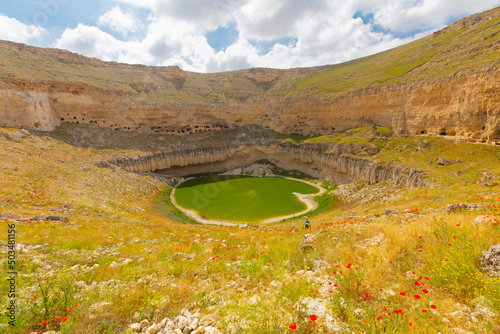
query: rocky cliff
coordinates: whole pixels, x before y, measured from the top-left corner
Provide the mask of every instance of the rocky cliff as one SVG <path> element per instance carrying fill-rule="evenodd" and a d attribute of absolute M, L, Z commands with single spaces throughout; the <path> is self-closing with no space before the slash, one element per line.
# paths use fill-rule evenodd
<path fill-rule="evenodd" d="M 247 165 L 262 159 L 267 159 L 279 167 L 288 170 L 297 170 L 307 174 L 339 184 L 347 183 L 357 179 L 363 179 L 372 184 L 392 179 L 397 184 L 403 184 L 409 188 L 422 186 L 427 184 L 423 173 L 414 169 L 409 170 L 394 166 L 373 163 L 362 156 L 368 157 L 378 153 L 378 148 L 369 146 L 337 144 L 306 144 L 298 145 L 288 142 L 281 143 L 271 142 L 267 144 L 255 145 L 238 145 L 234 144 L 187 148 L 179 150 L 165 151 L 136 156 L 122 157 L 96 163 L 100 167 L 107 167 L 114 165 L 132 172 L 146 172 L 155 171 L 159 173 L 183 176 L 202 173 L 219 172 Z"/>
<path fill-rule="evenodd" d="M 121 64 L 88 58 L 62 50 L 41 49 L 8 42 L 0 42 L 0 125 L 51 131 L 64 122 L 88 124 L 119 130 L 182 135 L 195 132 L 231 129 L 252 124 L 281 132 L 308 135 L 325 134 L 370 123 L 393 128 L 397 134 L 443 134 L 460 136 L 472 141 L 495 141 L 500 139 L 500 61 L 498 55 L 500 44 L 500 9 L 496 8 L 460 21 L 451 26 L 413 43 L 376 55 L 338 65 L 303 69 L 277 70 L 260 68 L 222 73 L 203 74 L 186 72 L 176 67 L 153 67 Z"/>

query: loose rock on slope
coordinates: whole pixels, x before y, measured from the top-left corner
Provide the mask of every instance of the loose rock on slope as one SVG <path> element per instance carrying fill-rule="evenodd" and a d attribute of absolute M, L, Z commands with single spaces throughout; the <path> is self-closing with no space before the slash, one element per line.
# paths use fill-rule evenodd
<path fill-rule="evenodd" d="M 484 251 L 480 259 L 481 270 L 489 276 L 492 277 L 499 277 L 500 271 L 500 244 L 495 246 L 491 246 L 488 251 Z"/>

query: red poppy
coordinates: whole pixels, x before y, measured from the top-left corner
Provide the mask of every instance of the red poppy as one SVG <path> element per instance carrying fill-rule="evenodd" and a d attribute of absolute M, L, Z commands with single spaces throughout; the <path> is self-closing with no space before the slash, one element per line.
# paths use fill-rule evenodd
<path fill-rule="evenodd" d="M 54 320 L 59 321 L 63 318 L 62 317 L 58 317 Z"/>
<path fill-rule="evenodd" d="M 433 309 L 434 309 L 438 308 L 434 305 L 429 306 Z"/>
<path fill-rule="evenodd" d="M 63 323 L 67 321 L 69 319 L 66 317 L 61 320 Z"/>
<path fill-rule="evenodd" d="M 426 294 L 430 292 L 426 289 L 423 289 L 422 292 Z"/>
<path fill-rule="evenodd" d="M 419 286 L 422 284 L 418 282 L 414 282 L 414 285 Z"/>
<path fill-rule="evenodd" d="M 295 330 L 297 329 L 297 324 L 291 324 L 289 327 L 290 329 Z"/>
<path fill-rule="evenodd" d="M 44 320 L 41 324 L 41 327 L 45 326 L 48 322 L 46 319 L 45 322 Z"/>
<path fill-rule="evenodd" d="M 402 292 L 399 294 L 402 296 L 406 296 L 406 293 Z"/>
<path fill-rule="evenodd" d="M 310 315 L 310 319 L 313 321 L 315 321 L 319 318 L 317 316 L 313 314 L 314 315 Z"/>
<path fill-rule="evenodd" d="M 422 298 L 418 295 L 413 296 L 417 299 L 418 299 Z"/>

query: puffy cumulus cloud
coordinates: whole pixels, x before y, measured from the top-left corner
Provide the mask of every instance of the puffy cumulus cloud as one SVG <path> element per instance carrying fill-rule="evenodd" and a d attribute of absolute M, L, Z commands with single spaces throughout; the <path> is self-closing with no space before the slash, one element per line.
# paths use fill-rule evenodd
<path fill-rule="evenodd" d="M 101 26 L 107 27 L 126 36 L 131 32 L 136 31 L 141 28 L 142 24 L 134 15 L 129 13 L 125 13 L 118 7 L 114 7 L 99 17 L 98 21 Z"/>
<path fill-rule="evenodd" d="M 14 41 L 14 42 L 25 43 L 35 40 L 39 40 L 46 32 L 44 28 L 34 25 L 28 25 L 21 22 L 13 18 L 0 14 L 0 39 Z"/>
<path fill-rule="evenodd" d="M 285 37 L 296 36 L 301 33 L 296 24 L 313 13 L 320 13 L 324 11 L 328 8 L 326 0 L 310 0 L 306 1 L 300 0 L 279 0 L 275 1 L 259 0 L 249 0 L 239 10 L 235 12 L 236 19 L 240 32 L 247 38 L 251 38 L 266 40 L 273 40 Z"/>
<path fill-rule="evenodd" d="M 388 30 L 403 33 L 415 31 L 441 28 L 447 24 L 452 20 L 489 9 L 499 5 L 498 0 L 484 0 L 480 1 L 468 0 L 398 0 L 378 1 L 371 8 L 374 19 L 374 23 Z"/>
<path fill-rule="evenodd" d="M 179 21 L 189 22 L 194 23 L 190 26 L 199 33 L 203 33 L 207 31 L 213 30 L 220 26 L 225 26 L 228 22 L 233 21 L 235 12 L 237 12 L 241 6 L 245 4 L 248 0 L 186 0 L 181 1 L 177 0 L 144 0 L 140 1 L 132 0 L 116 0 L 122 3 L 132 6 L 149 9 L 152 13 L 153 17 L 158 19 L 173 18 Z"/>
<path fill-rule="evenodd" d="M 61 36 L 55 43 L 56 47 L 69 50 L 91 57 L 95 57 L 107 61 L 116 61 L 128 63 L 150 63 L 153 59 L 141 50 L 141 43 L 132 41 L 127 42 L 119 40 L 107 33 L 95 27 L 80 24 L 74 29 L 66 29 Z"/>
<path fill-rule="evenodd" d="M 139 25 L 134 16 L 125 13 L 117 7 L 102 15 L 99 20 L 100 25 L 123 33 L 123 40 L 119 40 L 95 27 L 80 25 L 74 29 L 67 29 L 56 43 L 58 47 L 62 47 L 88 55 L 105 59 L 154 65 L 177 65 L 186 70 L 205 72 L 223 71 L 257 66 L 283 68 L 313 66 L 337 63 L 379 52 L 401 45 L 441 28 L 455 19 L 491 8 L 497 4 L 498 0 L 351 0 L 347 1 L 335 0 L 215 0 L 211 1 L 203 0 L 116 0 L 118 5 L 149 10 L 148 22 L 142 22 L 144 37 L 139 41 L 132 41 L 127 34 Z M 213 49 L 205 37 L 210 31 L 229 26 L 240 34 L 234 44 L 219 52 Z"/>

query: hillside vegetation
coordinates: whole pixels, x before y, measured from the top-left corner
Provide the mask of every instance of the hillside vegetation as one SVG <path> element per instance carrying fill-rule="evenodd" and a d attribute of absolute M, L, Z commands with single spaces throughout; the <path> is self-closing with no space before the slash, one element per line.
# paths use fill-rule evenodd
<path fill-rule="evenodd" d="M 12 142 L 0 135 L 0 204 L 4 225 L 16 223 L 18 308 L 16 327 L 2 328 L 9 333 L 40 333 L 51 330 L 67 333 L 132 333 L 131 324 L 143 322 L 146 329 L 168 318 L 179 329 L 184 318 L 196 323 L 198 331 L 230 333 L 363 333 L 454 333 L 458 331 L 477 333 L 499 333 L 500 281 L 480 271 L 479 257 L 491 246 L 500 243 L 498 186 L 486 187 L 480 183 L 486 171 L 495 179 L 500 173 L 497 161 L 500 151 L 496 146 L 459 143 L 444 138 L 424 137 L 404 138 L 391 136 L 390 129 L 366 127 L 324 137 L 283 139 L 295 141 L 341 141 L 347 144 L 363 142 L 380 147 L 381 152 L 373 157 L 381 162 L 414 166 L 425 171 L 433 186 L 407 190 L 389 181 L 369 186 L 361 180 L 341 186 L 328 194 L 340 201 L 335 208 L 309 216 L 313 228 L 305 232 L 302 219 L 244 229 L 229 227 L 182 224 L 160 197 L 169 186 L 148 175 L 132 174 L 116 168 L 104 169 L 95 167 L 94 162 L 123 154 L 141 152 L 108 148 L 76 147 L 60 132 L 51 137 L 40 133 Z M 6 305 L 8 285 L 3 279 L 0 294 L 2 305 Z M 432 163 L 437 157 L 460 161 L 448 166 Z M 3 231 L 2 243 L 3 265 L 6 269 L 6 235 Z M 444 213 L 445 206 L 469 203 L 466 207 Z M 150 139 L 154 146 L 162 143 L 162 135 Z M 13 134 L 19 130 L 3 128 L 2 133 Z M 385 209 L 400 210 L 386 214 Z M 186 137 L 196 141 L 196 134 Z"/>
<path fill-rule="evenodd" d="M 499 63 L 498 51 L 500 47 L 499 23 L 500 24 L 499 7 L 495 9 L 465 18 L 444 29 L 416 41 L 382 53 L 333 66 L 298 80 L 293 86 L 292 91 L 327 95 L 333 97 L 339 96 L 359 89 L 372 88 L 396 84 L 418 84 L 424 82 L 429 82 L 446 77 L 450 75 L 474 70 L 480 68 L 497 67 Z"/>
<path fill-rule="evenodd" d="M 72 83 L 85 84 L 101 89 L 121 92 L 152 103 L 160 103 L 180 101 L 202 101 L 210 103 L 236 97 L 240 94 L 244 98 L 252 97 L 257 99 L 270 94 L 278 94 L 282 97 L 303 93 L 336 97 L 361 89 L 374 88 L 396 84 L 410 84 L 428 82 L 448 76 L 480 69 L 497 68 L 500 60 L 498 56 L 500 37 L 499 31 L 500 11 L 499 7 L 491 10 L 465 18 L 450 26 L 429 36 L 388 51 L 337 65 L 287 70 L 264 70 L 264 76 L 253 76 L 262 69 L 245 70 L 208 74 L 187 73 L 175 67 L 152 67 L 105 62 L 92 58 L 88 58 L 67 51 L 52 49 L 42 49 L 9 42 L 0 42 L 0 79 L 4 85 L 19 85 L 26 81 L 34 83 Z M 254 81 L 255 85 L 249 85 L 249 78 Z"/>

